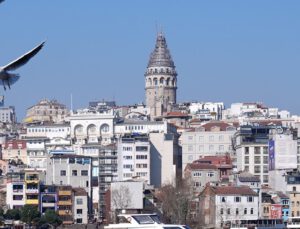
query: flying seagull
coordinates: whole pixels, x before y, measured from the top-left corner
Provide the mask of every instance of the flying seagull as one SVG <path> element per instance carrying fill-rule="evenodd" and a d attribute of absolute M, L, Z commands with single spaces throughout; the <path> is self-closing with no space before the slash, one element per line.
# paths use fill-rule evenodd
<path fill-rule="evenodd" d="M 45 42 L 43 42 L 25 54 L 15 60 L 11 62 L 5 66 L 0 67 L 0 86 L 1 84 L 4 86 L 4 90 L 6 90 L 6 88 L 5 84 L 7 85 L 10 90 L 10 86 L 16 82 L 20 77 L 20 75 L 11 73 L 8 71 L 12 71 L 20 67 L 25 64 L 34 56 L 41 50 L 44 45 Z"/>

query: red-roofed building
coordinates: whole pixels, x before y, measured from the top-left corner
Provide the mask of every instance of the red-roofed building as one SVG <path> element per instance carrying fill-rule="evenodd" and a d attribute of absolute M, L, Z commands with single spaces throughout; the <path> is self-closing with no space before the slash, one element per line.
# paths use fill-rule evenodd
<path fill-rule="evenodd" d="M 10 140 L 5 143 L 2 150 L 2 159 L 5 160 L 13 160 L 17 161 L 18 160 L 22 160 L 23 163 L 26 163 L 27 161 L 26 140 Z"/>
<path fill-rule="evenodd" d="M 224 183 L 224 182 L 228 183 L 230 179 L 229 178 L 232 172 L 232 163 L 229 155 L 222 156 L 206 156 L 191 163 L 186 166 L 184 176 L 190 178 L 195 192 L 201 192 L 207 183 Z"/>
<path fill-rule="evenodd" d="M 211 121 L 199 127 L 194 130 L 182 133 L 181 139 L 182 147 L 182 169 L 189 163 L 191 163 L 196 160 L 203 157 L 208 156 L 224 155 L 228 153 L 232 156 L 234 155 L 232 144 L 232 139 L 236 131 L 236 126 L 225 122 L 217 121 Z M 235 157 L 231 159 L 235 162 Z"/>
<path fill-rule="evenodd" d="M 250 188 L 246 186 L 208 186 L 199 194 L 199 206 L 203 206 L 199 210 L 199 215 L 200 221 L 207 226 L 211 226 L 211 228 L 222 228 L 230 222 L 235 222 L 238 220 L 258 220 L 258 201 L 259 197 L 257 193 Z"/>
<path fill-rule="evenodd" d="M 178 127 L 185 128 L 186 128 L 190 125 L 188 125 L 188 121 L 191 117 L 191 116 L 185 113 L 180 112 L 176 111 L 172 111 L 174 112 L 168 112 L 163 118 L 168 121 L 168 122 L 173 124 Z"/>

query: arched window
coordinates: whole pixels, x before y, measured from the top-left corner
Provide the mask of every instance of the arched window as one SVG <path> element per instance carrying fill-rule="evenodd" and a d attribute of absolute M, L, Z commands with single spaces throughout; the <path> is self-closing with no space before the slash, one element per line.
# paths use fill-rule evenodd
<path fill-rule="evenodd" d="M 158 73 L 158 71 L 155 67 L 154 73 Z"/>
<path fill-rule="evenodd" d="M 158 81 L 157 78 L 154 78 L 154 85 L 157 86 L 158 85 Z"/>
<path fill-rule="evenodd" d="M 92 124 L 88 126 L 87 131 L 88 135 L 96 134 L 96 126 L 93 124 Z"/>
<path fill-rule="evenodd" d="M 83 126 L 81 125 L 76 125 L 74 129 L 74 133 L 76 137 L 77 136 L 81 134 L 83 134 Z"/>
<path fill-rule="evenodd" d="M 160 84 L 163 85 L 164 83 L 164 78 L 162 78 L 164 77 L 160 78 Z"/>
<path fill-rule="evenodd" d="M 152 81 L 150 77 L 148 80 L 149 87 L 150 86 L 152 86 Z"/>
<path fill-rule="evenodd" d="M 172 82 L 172 86 L 175 86 L 175 79 L 173 79 Z"/>
<path fill-rule="evenodd" d="M 170 80 L 170 78 L 167 78 L 166 83 L 167 86 L 169 86 Z"/>
<path fill-rule="evenodd" d="M 109 125 L 107 124 L 103 124 L 102 126 L 101 124 L 100 131 L 102 133 L 108 133 L 109 131 Z"/>

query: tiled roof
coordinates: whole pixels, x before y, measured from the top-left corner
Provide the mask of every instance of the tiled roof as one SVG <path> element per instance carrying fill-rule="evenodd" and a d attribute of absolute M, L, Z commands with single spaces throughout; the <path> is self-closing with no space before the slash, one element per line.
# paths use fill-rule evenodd
<path fill-rule="evenodd" d="M 205 131 L 211 131 L 213 127 L 217 127 L 220 128 L 220 131 L 227 131 L 225 130 L 229 127 L 236 127 L 236 126 L 234 123 L 233 125 L 222 121 L 211 121 L 201 126 L 205 128 Z"/>
<path fill-rule="evenodd" d="M 83 196 L 87 195 L 87 191 L 86 193 L 85 189 L 81 188 L 73 188 L 73 189 L 75 196 Z"/>
<path fill-rule="evenodd" d="M 223 186 L 219 187 L 211 187 L 216 195 L 243 195 L 254 196 L 258 196 L 258 194 L 252 190 L 252 189 L 247 186 Z"/>
<path fill-rule="evenodd" d="M 217 167 L 216 166 L 211 164 L 197 163 L 193 163 L 186 165 L 192 170 L 217 170 Z"/>
<path fill-rule="evenodd" d="M 6 149 L 10 147 L 12 149 L 25 149 L 26 147 L 26 141 L 24 140 L 12 140 L 5 142 L 4 149 Z"/>
<path fill-rule="evenodd" d="M 173 112 L 168 112 L 166 116 L 167 117 L 187 117 L 190 115 L 180 112 L 175 111 Z"/>

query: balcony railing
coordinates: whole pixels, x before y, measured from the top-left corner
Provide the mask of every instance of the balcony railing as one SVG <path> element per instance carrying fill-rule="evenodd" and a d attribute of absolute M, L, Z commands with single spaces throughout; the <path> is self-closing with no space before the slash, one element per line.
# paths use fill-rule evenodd
<path fill-rule="evenodd" d="M 71 200 L 68 200 L 64 201 L 58 201 L 58 205 L 72 205 L 72 204 Z"/>
<path fill-rule="evenodd" d="M 27 199 L 26 202 L 26 204 L 35 205 L 39 204 L 38 203 L 38 199 Z"/>
<path fill-rule="evenodd" d="M 71 195 L 71 191 L 69 190 L 60 190 L 58 194 L 61 195 L 65 195 L 70 196 Z"/>

